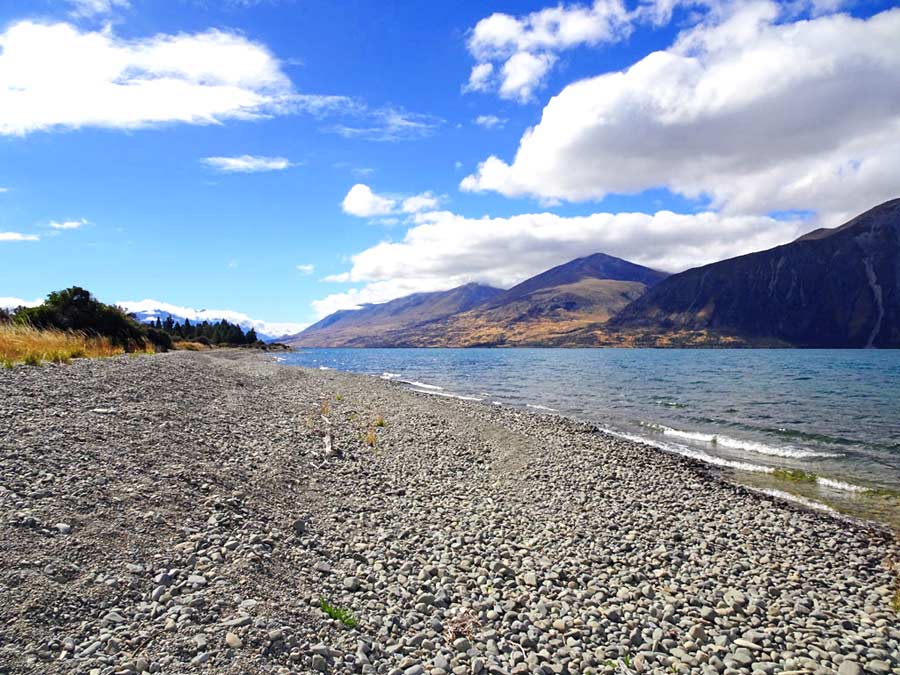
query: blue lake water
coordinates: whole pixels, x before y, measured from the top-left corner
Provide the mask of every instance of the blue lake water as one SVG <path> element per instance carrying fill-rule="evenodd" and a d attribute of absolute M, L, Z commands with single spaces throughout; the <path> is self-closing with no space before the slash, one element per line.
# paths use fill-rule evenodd
<path fill-rule="evenodd" d="M 900 489 L 900 351 L 854 350 L 455 349 L 303 349 L 282 357 L 284 364 L 349 370 L 406 382 L 408 387 L 436 395 L 457 395 L 499 404 L 545 410 L 593 422 L 604 429 L 745 474 L 771 475 L 775 468 L 793 468 L 817 475 L 817 489 L 851 492 L 860 487 Z"/>

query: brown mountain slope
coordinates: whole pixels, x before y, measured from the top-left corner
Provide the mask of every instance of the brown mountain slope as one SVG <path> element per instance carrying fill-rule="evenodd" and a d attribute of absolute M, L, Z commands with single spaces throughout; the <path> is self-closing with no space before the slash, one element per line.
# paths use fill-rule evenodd
<path fill-rule="evenodd" d="M 280 340 L 290 345 L 297 347 L 394 346 L 385 337 L 399 331 L 414 330 L 420 326 L 472 308 L 502 293 L 502 290 L 479 284 L 471 283 L 447 291 L 428 293 L 417 293 L 384 303 L 366 305 L 354 310 L 341 310 L 330 315 L 296 335 Z"/>

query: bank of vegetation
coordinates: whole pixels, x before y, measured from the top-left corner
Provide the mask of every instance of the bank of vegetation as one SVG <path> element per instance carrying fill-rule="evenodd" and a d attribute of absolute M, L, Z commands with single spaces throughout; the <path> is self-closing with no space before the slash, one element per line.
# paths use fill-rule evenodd
<path fill-rule="evenodd" d="M 0 309 L 0 364 L 8 368 L 20 363 L 34 365 L 44 362 L 64 363 L 74 358 L 107 357 L 125 353 L 156 353 L 180 348 L 205 349 L 214 346 L 255 346 L 261 344 L 252 328 L 246 333 L 238 326 L 227 322 L 191 324 L 189 320 L 179 323 L 168 317 L 153 324 L 142 324 L 122 309 L 99 301 L 88 291 L 78 286 L 50 293 L 42 304 L 34 307 L 21 307 L 10 311 Z"/>

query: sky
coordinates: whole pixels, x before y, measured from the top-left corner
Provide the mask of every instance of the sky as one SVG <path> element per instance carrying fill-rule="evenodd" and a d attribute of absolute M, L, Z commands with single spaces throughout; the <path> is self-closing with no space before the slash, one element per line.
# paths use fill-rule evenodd
<path fill-rule="evenodd" d="M 785 243 L 818 226 L 835 226 L 900 192 L 900 4 L 882 0 L 597 0 L 592 3 L 291 0 L 0 0 L 0 306 L 35 302 L 53 290 L 78 285 L 122 306 L 231 310 L 292 333 L 336 310 L 476 281 L 506 288 L 559 263 L 599 251 L 672 272 Z"/>

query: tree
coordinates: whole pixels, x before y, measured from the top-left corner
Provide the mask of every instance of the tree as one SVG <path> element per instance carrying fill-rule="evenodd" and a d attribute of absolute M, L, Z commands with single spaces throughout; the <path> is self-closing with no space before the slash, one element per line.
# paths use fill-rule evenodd
<path fill-rule="evenodd" d="M 246 334 L 245 339 L 245 344 L 255 344 L 258 340 L 258 338 L 254 328 L 251 327 Z"/>
<path fill-rule="evenodd" d="M 85 332 L 89 334 L 107 337 L 112 342 L 128 351 L 134 348 L 143 348 L 146 343 L 146 334 L 144 328 L 120 308 L 105 304 L 97 300 L 85 289 L 76 286 L 63 290 L 50 293 L 40 306 L 20 309 L 15 316 L 15 322 L 23 324 L 29 324 L 39 329 L 54 329 Z"/>

